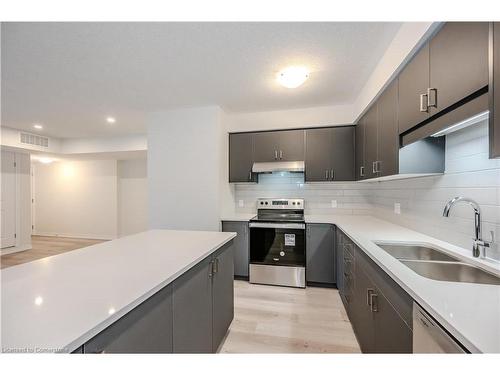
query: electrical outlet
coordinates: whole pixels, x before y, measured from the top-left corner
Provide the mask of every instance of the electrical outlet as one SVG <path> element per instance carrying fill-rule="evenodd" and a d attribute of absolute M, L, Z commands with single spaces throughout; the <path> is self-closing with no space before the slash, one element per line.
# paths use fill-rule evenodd
<path fill-rule="evenodd" d="M 337 206 L 337 200 L 331 200 L 331 208 L 337 208 L 338 204 Z"/>
<path fill-rule="evenodd" d="M 401 204 L 399 203 L 394 203 L 394 213 L 399 215 L 400 213 L 401 215 Z"/>
<path fill-rule="evenodd" d="M 238 199 L 238 206 L 240 207 L 244 207 L 244 200 L 240 199 L 239 201 Z"/>

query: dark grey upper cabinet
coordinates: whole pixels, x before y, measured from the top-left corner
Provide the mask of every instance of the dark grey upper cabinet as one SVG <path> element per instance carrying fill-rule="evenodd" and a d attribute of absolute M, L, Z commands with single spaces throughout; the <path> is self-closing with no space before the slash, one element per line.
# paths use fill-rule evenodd
<path fill-rule="evenodd" d="M 355 155 L 355 127 L 351 126 L 346 127 L 337 127 L 331 128 L 332 140 L 332 164 L 331 179 L 335 181 L 351 181 L 355 179 L 355 172 L 354 174 L 355 163 L 354 159 Z"/>
<path fill-rule="evenodd" d="M 428 118 L 427 105 L 427 91 L 429 87 L 429 45 L 427 42 L 423 47 L 404 68 L 399 75 L 398 83 L 399 87 L 399 103 L 398 107 L 399 111 L 398 115 L 399 133 L 403 133 Z"/>
<path fill-rule="evenodd" d="M 173 286 L 173 353 L 211 353 L 213 349 L 212 326 L 213 326 L 212 293 L 212 263 L 211 258 L 207 258 L 174 281 Z"/>
<path fill-rule="evenodd" d="M 264 162 L 275 161 L 279 160 L 279 143 L 280 132 L 268 132 L 254 133 L 254 162 Z"/>
<path fill-rule="evenodd" d="M 128 313 L 103 331 L 98 334 L 83 345 L 83 353 L 172 353 L 172 286 L 168 285 Z"/>
<path fill-rule="evenodd" d="M 355 134 L 355 172 L 356 180 L 361 180 L 365 178 L 365 158 L 364 154 L 365 144 L 365 126 L 364 128 L 365 117 L 361 117 L 356 127 Z"/>
<path fill-rule="evenodd" d="M 229 135 L 229 182 L 233 183 L 238 182 L 256 182 L 256 175 L 252 174 L 253 156 L 253 141 L 254 133 L 236 133 Z"/>
<path fill-rule="evenodd" d="M 365 132 L 364 154 L 365 166 L 365 178 L 370 178 L 377 177 L 375 166 L 377 160 L 378 144 L 378 108 L 376 102 L 368 111 L 365 116 L 364 128 Z"/>
<path fill-rule="evenodd" d="M 307 247 L 306 256 L 307 265 L 306 268 L 306 276 L 307 282 L 321 283 L 326 284 L 335 284 L 335 229 L 333 225 L 323 224 L 307 224 L 306 249 Z"/>
<path fill-rule="evenodd" d="M 346 127 L 339 127 L 312 129 L 306 129 L 305 182 L 322 181 L 350 181 L 354 180 L 354 163 L 355 129 L 351 126 Z"/>
<path fill-rule="evenodd" d="M 279 150 L 278 150 L 280 161 L 304 161 L 305 135 L 305 130 L 289 130 L 280 132 Z"/>
<path fill-rule="evenodd" d="M 378 122 L 377 127 L 378 131 L 377 158 L 377 163 L 376 168 L 378 176 L 384 176 L 393 175 L 398 173 L 399 151 L 399 139 L 397 115 L 398 93 L 397 79 L 390 84 L 377 101 L 378 113 Z"/>
<path fill-rule="evenodd" d="M 327 181 L 330 179 L 331 159 L 331 151 L 332 147 L 331 132 L 330 128 L 319 128 L 317 129 L 310 129 L 306 130 L 306 142 L 305 165 L 305 181 L 311 182 L 314 181 Z"/>
<path fill-rule="evenodd" d="M 232 321 L 234 316 L 234 285 L 233 283 L 234 277 L 233 254 L 234 244 L 233 246 L 225 247 L 216 254 L 213 259 L 214 265 L 214 272 L 212 276 L 213 280 L 213 315 L 212 313 L 213 321 L 212 348 L 212 352 L 216 352 L 220 344 L 221 344 Z"/>
<path fill-rule="evenodd" d="M 248 222 L 242 222 L 224 221 L 222 224 L 222 232 L 237 232 L 237 237 L 233 240 L 234 254 L 233 253 L 234 260 L 234 276 L 248 278 L 249 260 L 249 247 L 248 226 Z"/>
<path fill-rule="evenodd" d="M 304 130 L 287 130 L 285 131 L 262 132 L 254 134 L 254 161 L 259 162 L 284 161 L 299 161 L 304 160 Z"/>
<path fill-rule="evenodd" d="M 429 114 L 434 114 L 456 103 L 480 89 L 488 85 L 488 38 L 489 26 L 487 22 L 447 22 L 437 34 L 430 40 L 430 73 Z"/>
<path fill-rule="evenodd" d="M 489 108 L 490 112 L 489 117 L 489 134 L 490 158 L 500 157 L 500 22 L 493 22 L 490 27 L 489 66 Z"/>

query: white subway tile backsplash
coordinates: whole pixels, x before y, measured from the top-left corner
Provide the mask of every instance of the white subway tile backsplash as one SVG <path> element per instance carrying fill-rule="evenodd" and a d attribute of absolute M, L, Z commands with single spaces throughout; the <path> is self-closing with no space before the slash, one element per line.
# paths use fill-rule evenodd
<path fill-rule="evenodd" d="M 500 160 L 488 159 L 488 133 L 487 120 L 482 123 L 447 135 L 446 144 L 446 171 L 444 175 L 369 183 L 330 182 L 305 184 L 303 174 L 285 173 L 260 175 L 258 184 L 236 184 L 235 189 L 235 203 L 242 198 L 245 207 L 236 207 L 236 212 L 247 213 L 256 213 L 255 201 L 259 197 L 297 197 L 306 199 L 305 210 L 307 214 L 345 214 L 364 215 L 371 214 L 465 248 L 470 248 L 473 235 L 473 211 L 469 205 L 458 205 L 454 207 L 449 218 L 442 218 L 443 207 L 449 199 L 459 195 L 475 199 L 482 207 L 483 239 L 490 240 L 490 231 L 493 231 L 496 244 L 489 252 L 489 256 L 500 260 L 500 251 L 498 245 L 500 238 Z M 401 214 L 394 214 L 394 203 L 400 203 Z M 332 200 L 337 200 L 337 208 L 332 207 Z"/>

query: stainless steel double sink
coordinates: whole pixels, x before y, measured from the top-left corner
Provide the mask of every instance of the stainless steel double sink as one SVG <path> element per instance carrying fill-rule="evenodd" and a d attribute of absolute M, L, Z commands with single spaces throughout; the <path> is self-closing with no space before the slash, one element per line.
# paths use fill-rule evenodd
<path fill-rule="evenodd" d="M 391 244 L 375 242 L 375 244 L 409 268 L 418 274 L 427 278 L 443 281 L 462 282 L 485 284 L 500 285 L 500 277 L 476 267 L 463 262 L 458 259 L 432 247 L 409 244 Z"/>

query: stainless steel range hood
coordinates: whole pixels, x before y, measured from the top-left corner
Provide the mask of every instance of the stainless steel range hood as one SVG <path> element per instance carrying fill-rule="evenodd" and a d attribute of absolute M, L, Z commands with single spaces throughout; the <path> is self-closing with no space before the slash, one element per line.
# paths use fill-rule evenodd
<path fill-rule="evenodd" d="M 257 162 L 253 163 L 252 170 L 253 173 L 261 173 L 284 172 L 304 172 L 305 165 L 304 161 L 278 161 L 274 162 Z"/>

